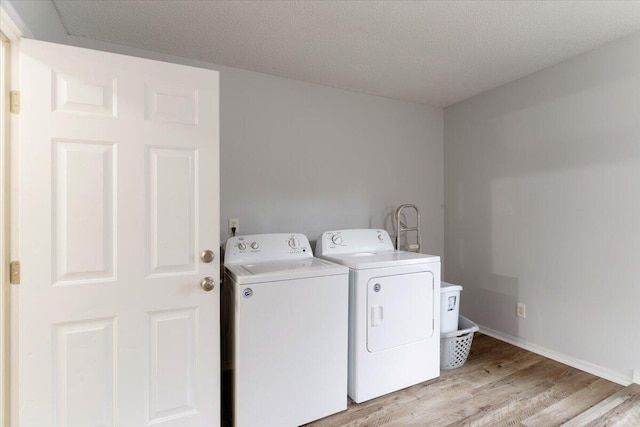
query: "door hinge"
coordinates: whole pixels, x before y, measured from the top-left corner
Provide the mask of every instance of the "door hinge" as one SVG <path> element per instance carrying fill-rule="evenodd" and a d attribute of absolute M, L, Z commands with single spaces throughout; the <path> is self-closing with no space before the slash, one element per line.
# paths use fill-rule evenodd
<path fill-rule="evenodd" d="M 10 94 L 10 112 L 14 114 L 19 114 L 20 112 L 20 91 L 11 91 Z"/>
<path fill-rule="evenodd" d="M 10 263 L 10 283 L 13 284 L 20 284 L 20 261 L 14 261 Z"/>

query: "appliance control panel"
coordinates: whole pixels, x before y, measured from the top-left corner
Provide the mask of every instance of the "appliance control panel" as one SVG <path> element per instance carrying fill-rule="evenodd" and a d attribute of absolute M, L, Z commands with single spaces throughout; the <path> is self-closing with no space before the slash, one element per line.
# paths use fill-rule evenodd
<path fill-rule="evenodd" d="M 322 255 L 363 252 L 378 252 L 394 250 L 393 243 L 387 231 L 380 229 L 351 229 L 349 230 L 338 230 L 325 232 L 321 235 L 316 244 L 316 254 Z"/>
<path fill-rule="evenodd" d="M 225 264 L 234 264 L 255 263 L 282 260 L 312 258 L 313 254 L 308 240 L 305 235 L 297 233 L 275 233 L 271 234 L 263 234 L 232 237 L 228 239 L 225 245 Z"/>

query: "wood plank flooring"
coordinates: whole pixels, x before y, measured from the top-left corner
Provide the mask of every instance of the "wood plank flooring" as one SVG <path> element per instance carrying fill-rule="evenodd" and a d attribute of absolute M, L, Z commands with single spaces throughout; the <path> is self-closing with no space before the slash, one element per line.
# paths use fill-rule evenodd
<path fill-rule="evenodd" d="M 543 427 L 559 426 L 566 422 L 573 423 L 566 426 L 640 426 L 640 386 L 633 385 L 627 388 L 476 332 L 468 360 L 463 366 L 455 370 L 443 371 L 439 378 L 359 404 L 350 402 L 347 410 L 306 425 L 307 427 L 404 426 L 512 426 Z M 595 412 L 585 415 L 592 406 Z"/>
<path fill-rule="evenodd" d="M 626 425 L 638 427 L 640 424 L 640 384 L 633 384 L 619 391 L 563 425 L 563 427 L 601 426 Z"/>

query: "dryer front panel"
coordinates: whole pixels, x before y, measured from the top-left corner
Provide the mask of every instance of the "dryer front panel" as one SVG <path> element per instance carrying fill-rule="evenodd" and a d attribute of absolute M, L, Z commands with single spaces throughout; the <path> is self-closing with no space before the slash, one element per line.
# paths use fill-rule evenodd
<path fill-rule="evenodd" d="M 434 286 L 435 282 L 433 272 L 422 272 L 370 278 L 367 284 L 367 350 L 372 353 L 381 351 L 427 339 L 433 336 L 435 323 L 434 318 Z"/>

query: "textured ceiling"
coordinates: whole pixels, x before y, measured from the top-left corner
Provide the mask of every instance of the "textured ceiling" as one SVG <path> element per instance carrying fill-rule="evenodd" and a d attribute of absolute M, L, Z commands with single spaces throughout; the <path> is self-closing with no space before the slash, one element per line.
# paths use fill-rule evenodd
<path fill-rule="evenodd" d="M 62 21 L 69 34 L 310 82 L 382 96 L 438 106 L 446 106 L 544 68 L 613 40 L 640 30 L 640 1 L 320 1 L 78 1 L 54 0 Z"/>

